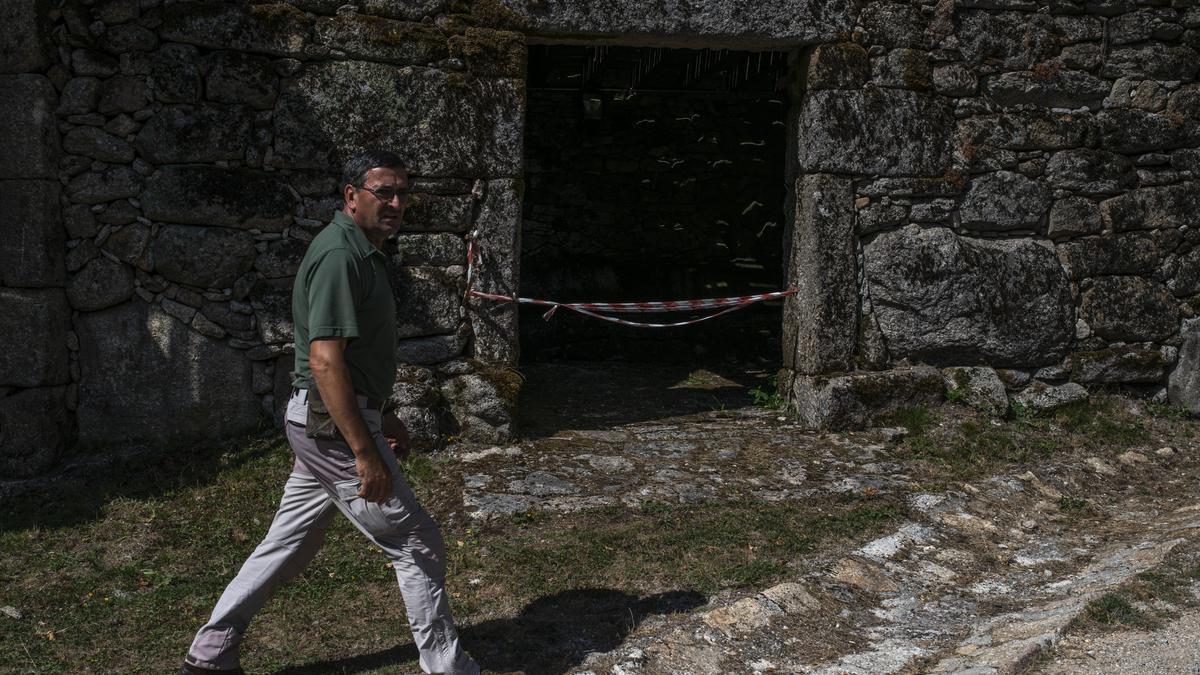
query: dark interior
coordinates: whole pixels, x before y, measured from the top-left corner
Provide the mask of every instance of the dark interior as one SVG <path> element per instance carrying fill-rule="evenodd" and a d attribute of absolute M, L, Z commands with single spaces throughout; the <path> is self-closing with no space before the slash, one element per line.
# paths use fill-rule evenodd
<path fill-rule="evenodd" d="M 526 178 L 520 288 L 522 296 L 570 302 L 673 300 L 734 296 L 780 290 L 784 283 L 786 96 L 787 53 L 557 45 L 531 47 L 525 144 Z M 522 362 L 612 360 L 694 364 L 732 359 L 779 362 L 780 301 L 763 303 L 696 325 L 675 328 L 643 329 L 610 324 L 563 310 L 543 321 L 544 308 L 521 306 Z M 708 311 L 624 316 L 639 321 L 676 322 L 705 315 Z"/>

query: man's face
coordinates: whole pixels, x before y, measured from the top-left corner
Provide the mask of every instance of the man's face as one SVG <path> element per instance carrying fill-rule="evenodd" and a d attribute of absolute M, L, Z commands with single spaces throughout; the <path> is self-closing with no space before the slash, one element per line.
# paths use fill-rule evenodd
<path fill-rule="evenodd" d="M 386 238 L 399 230 L 405 210 L 409 203 L 408 186 L 408 175 L 406 171 L 390 168 L 378 167 L 367 171 L 360 188 L 350 185 L 344 186 L 345 209 L 371 242 L 380 247 Z"/>

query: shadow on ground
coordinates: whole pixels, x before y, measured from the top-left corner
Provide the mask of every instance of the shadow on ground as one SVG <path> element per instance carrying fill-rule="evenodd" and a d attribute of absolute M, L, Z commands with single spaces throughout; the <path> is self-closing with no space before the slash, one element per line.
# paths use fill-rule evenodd
<path fill-rule="evenodd" d="M 753 402 L 751 390 L 757 388 L 765 393 L 772 393 L 775 367 L 763 363 L 749 364 L 732 361 L 695 365 L 579 361 L 575 362 L 536 362 L 521 365 L 520 370 L 524 377 L 519 408 L 520 433 L 524 437 L 533 439 L 551 436 L 562 430 L 599 430 L 621 425 L 746 406 Z"/>
<path fill-rule="evenodd" d="M 244 437 L 223 442 L 209 442 L 191 447 L 129 449 L 106 456 L 88 457 L 80 452 L 69 458 L 63 467 L 48 475 L 37 479 L 0 482 L 0 531 L 65 528 L 89 522 L 103 516 L 105 506 L 115 500 L 124 498 L 149 499 L 161 497 L 181 488 L 211 484 L 218 474 L 230 471 L 273 452 L 281 452 L 282 436 L 274 431 L 266 431 L 256 437 Z"/>
<path fill-rule="evenodd" d="M 641 598 L 611 589 L 576 589 L 539 599 L 529 604 L 514 619 L 492 620 L 461 629 L 462 642 L 486 671 L 499 672 L 522 671 L 528 675 L 547 675 L 564 673 L 579 665 L 589 653 L 613 651 L 646 617 L 690 611 L 706 602 L 704 595 L 689 591 L 674 591 Z M 277 670 L 274 675 L 315 675 L 329 673 L 354 673 L 414 662 L 417 658 L 416 648 L 409 643 L 386 650 L 353 657 L 311 663 Z"/>

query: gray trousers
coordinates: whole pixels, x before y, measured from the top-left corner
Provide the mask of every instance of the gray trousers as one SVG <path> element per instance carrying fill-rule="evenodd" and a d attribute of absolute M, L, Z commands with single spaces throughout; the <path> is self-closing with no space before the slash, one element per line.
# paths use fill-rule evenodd
<path fill-rule="evenodd" d="M 383 550 L 395 570 L 413 637 L 420 654 L 420 666 L 425 673 L 479 673 L 479 666 L 462 650 L 449 608 L 445 587 L 445 550 L 439 527 L 416 501 L 380 431 L 380 413 L 367 409 L 363 414 L 393 478 L 393 497 L 381 504 L 370 503 L 356 495 L 359 484 L 352 453 L 344 443 L 307 439 L 302 425 L 290 420 L 285 427 L 296 461 L 270 529 L 221 596 L 209 620 L 196 635 L 185 660 L 202 668 L 221 670 L 238 668 L 240 642 L 252 618 L 282 583 L 297 575 L 313 558 L 323 543 L 326 529 L 338 510 L 346 516 L 368 539 Z"/>

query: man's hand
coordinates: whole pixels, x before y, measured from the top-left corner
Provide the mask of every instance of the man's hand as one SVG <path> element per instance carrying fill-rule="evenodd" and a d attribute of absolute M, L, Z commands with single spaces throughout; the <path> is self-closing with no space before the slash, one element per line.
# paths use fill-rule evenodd
<path fill-rule="evenodd" d="M 369 502 L 380 503 L 387 501 L 393 495 L 392 478 L 387 466 L 377 452 L 370 452 L 356 453 L 356 470 L 360 479 L 360 487 L 357 494 Z"/>
<path fill-rule="evenodd" d="M 390 447 L 399 459 L 405 459 L 410 453 L 410 438 L 406 426 L 391 412 L 384 414 L 382 418 L 382 434 Z"/>

